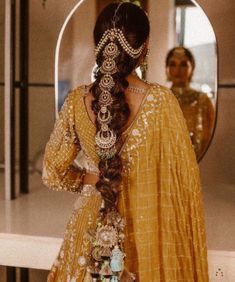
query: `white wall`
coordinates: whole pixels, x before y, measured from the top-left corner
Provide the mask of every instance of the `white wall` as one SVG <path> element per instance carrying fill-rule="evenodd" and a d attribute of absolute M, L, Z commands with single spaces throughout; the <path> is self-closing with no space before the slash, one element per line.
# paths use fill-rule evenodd
<path fill-rule="evenodd" d="M 235 118 L 235 88 L 228 89 L 220 88 L 218 95 L 219 102 L 218 107 L 218 120 L 215 135 L 211 145 L 205 157 L 200 164 L 205 200 L 208 245 L 209 249 L 235 251 L 235 242 L 234 238 L 235 230 L 235 224 L 234 220 L 235 216 L 235 145 L 235 126 L 234 122 Z M 235 2 L 231 0 L 220 0 L 216 1 L 210 0 L 199 0 L 198 3 L 201 4 L 212 23 L 218 40 L 219 62 L 219 83 L 235 83 L 235 34 L 234 30 L 235 22 Z"/>
<path fill-rule="evenodd" d="M 150 42 L 149 68 L 148 76 L 147 79 L 152 82 L 157 82 L 161 84 L 166 84 L 165 65 L 165 58 L 168 50 L 174 46 L 175 37 L 174 36 L 175 32 L 174 21 L 174 0 L 149 0 L 149 14 L 151 27 Z"/>

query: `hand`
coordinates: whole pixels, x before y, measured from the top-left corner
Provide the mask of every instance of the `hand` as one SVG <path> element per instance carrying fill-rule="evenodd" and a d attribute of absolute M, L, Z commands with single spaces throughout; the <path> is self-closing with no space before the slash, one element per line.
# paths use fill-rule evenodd
<path fill-rule="evenodd" d="M 90 184 L 94 185 L 98 182 L 99 178 L 97 175 L 90 173 L 86 173 L 83 180 L 83 184 Z"/>

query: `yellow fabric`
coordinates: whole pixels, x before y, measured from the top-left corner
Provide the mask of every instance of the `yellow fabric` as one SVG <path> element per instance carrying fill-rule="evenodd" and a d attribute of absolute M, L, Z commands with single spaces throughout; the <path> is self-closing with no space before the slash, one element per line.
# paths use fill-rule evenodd
<path fill-rule="evenodd" d="M 100 208 L 101 203 L 101 199 L 100 195 L 93 195 L 89 197 L 88 196 L 85 205 L 80 208 L 74 210 L 70 219 L 67 225 L 62 246 L 61 247 L 57 258 L 48 276 L 47 281 L 50 282 L 55 281 L 60 282 L 74 282 L 79 281 L 88 282 L 89 277 L 86 273 L 86 267 L 79 265 L 79 257 L 88 257 L 90 253 L 91 245 L 86 233 L 87 231 L 96 227 L 96 220 L 98 212 Z"/>
<path fill-rule="evenodd" d="M 208 145 L 211 138 L 214 126 L 215 118 L 215 110 L 213 105 L 210 99 L 206 93 L 200 92 L 188 87 L 184 88 L 176 88 L 172 87 L 172 91 L 175 95 L 179 103 L 184 116 L 186 120 L 186 122 L 194 148 L 198 160 L 202 156 Z"/>
<path fill-rule="evenodd" d="M 128 270 L 136 274 L 136 281 L 144 282 L 149 281 L 155 282 L 159 281 L 170 282 L 175 281 L 208 282 L 207 255 L 203 207 L 198 166 L 183 116 L 176 99 L 169 89 L 158 85 L 152 85 L 145 98 L 142 107 L 133 123 L 125 133 L 126 140 L 120 153 L 124 164 L 123 178 L 119 201 L 119 211 L 125 217 L 127 224 L 125 231 L 126 235 L 124 248 L 126 253 L 125 266 Z M 80 146 L 93 160 L 97 165 L 99 160 L 94 147 L 94 138 L 96 130 L 88 116 L 83 102 L 84 87 L 79 87 L 70 94 L 69 99 L 73 105 L 74 115 L 74 130 L 78 137 Z M 72 272 L 65 264 L 57 261 L 53 267 L 48 281 L 65 281 L 63 277 L 69 277 L 68 281 L 85 281 L 83 277 L 75 274 L 74 269 L 78 272 L 82 269 L 75 258 Z M 63 251 L 67 256 L 74 249 L 77 258 L 83 243 L 81 239 L 80 244 L 72 242 Z M 84 233 L 87 227 L 79 224 L 79 219 L 74 221 L 73 229 L 76 234 Z M 84 206 L 84 213 L 89 210 L 94 213 L 94 209 Z M 69 239 L 65 236 L 64 240 L 66 247 Z M 83 213 L 81 209 L 78 215 L 82 217 Z M 65 235 L 69 233 L 71 229 L 67 228 Z M 44 184 L 52 183 L 53 179 Z M 48 150 L 45 155 L 45 159 L 47 159 Z M 94 220 L 95 216 L 91 216 Z"/>
<path fill-rule="evenodd" d="M 79 142 L 74 126 L 75 123 L 74 118 L 74 112 L 73 93 L 69 93 L 69 94 L 62 107 L 54 126 L 53 132 L 51 133 L 49 141 L 47 143 L 43 160 L 43 166 L 42 179 L 44 184 L 54 190 L 61 191 L 79 192 L 79 188 L 81 184 L 84 173 L 84 171 L 76 167 L 71 162 L 76 158 L 77 154 L 81 148 Z"/>

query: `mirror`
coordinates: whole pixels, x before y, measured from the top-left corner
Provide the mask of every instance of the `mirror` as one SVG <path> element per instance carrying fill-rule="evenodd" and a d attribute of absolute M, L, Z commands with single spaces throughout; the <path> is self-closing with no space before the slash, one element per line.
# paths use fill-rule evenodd
<path fill-rule="evenodd" d="M 217 99 L 217 64 L 216 39 L 211 25 L 207 17 L 201 8 L 197 5 L 195 1 L 185 0 L 141 0 L 128 2 L 136 2 L 147 10 L 150 20 L 151 25 L 150 44 L 150 54 L 148 60 L 148 67 L 145 74 L 146 78 L 149 82 L 156 82 L 170 88 L 178 100 L 184 115 L 189 132 L 198 161 L 200 161 L 208 148 L 212 138 L 215 126 L 216 109 Z M 56 51 L 55 78 L 56 98 L 56 113 L 59 110 L 69 90 L 75 88 L 79 85 L 84 84 L 90 84 L 95 64 L 94 47 L 93 43 L 92 32 L 96 18 L 99 12 L 104 6 L 113 1 L 105 0 L 93 1 L 95 0 L 84 0 L 78 2 L 66 19 L 59 36 Z M 175 49 L 172 56 L 167 61 L 167 55 L 171 49 L 177 46 L 185 47 Z M 192 55 L 190 58 L 186 55 L 190 53 Z M 193 58 L 193 62 L 189 60 Z"/>
<path fill-rule="evenodd" d="M 207 148 L 211 138 L 215 124 L 215 112 L 217 85 L 216 77 L 217 73 L 216 50 L 216 41 L 214 32 L 208 19 L 200 7 L 191 1 L 176 1 L 176 45 L 178 46 L 168 51 L 165 65 L 167 78 L 169 82 L 169 86 L 176 97 L 180 105 L 186 121 L 192 143 L 198 160 L 200 160 Z"/>

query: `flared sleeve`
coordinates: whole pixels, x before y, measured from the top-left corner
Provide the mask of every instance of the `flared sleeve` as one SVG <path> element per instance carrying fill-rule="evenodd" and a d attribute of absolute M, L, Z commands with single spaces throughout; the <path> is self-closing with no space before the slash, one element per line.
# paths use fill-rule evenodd
<path fill-rule="evenodd" d="M 70 92 L 66 98 L 62 107 L 59 113 L 55 123 L 54 128 L 46 145 L 43 161 L 42 181 L 48 188 L 59 191 L 79 192 L 79 189 L 86 171 L 81 169 L 73 165 L 73 161 L 76 157 L 81 148 L 80 147 L 79 140 L 75 130 L 74 105 L 74 92 Z"/>
<path fill-rule="evenodd" d="M 160 127 L 160 140 L 158 148 L 159 159 L 157 167 L 159 179 L 159 184 L 158 188 L 160 192 L 169 192 L 165 199 L 169 206 L 168 212 L 162 204 L 162 216 L 170 216 L 168 224 L 177 232 L 175 236 L 178 246 L 178 263 L 183 261 L 188 264 L 187 272 L 181 264 L 182 272 L 185 271 L 185 277 L 190 277 L 194 281 L 208 282 L 207 251 L 205 229 L 203 200 L 201 188 L 199 168 L 197 162 L 195 153 L 188 133 L 186 122 L 177 100 L 170 90 L 164 92 L 164 98 L 162 104 L 162 111 L 161 115 L 157 117 Z M 161 216 L 162 223 L 167 224 L 163 218 Z"/>

